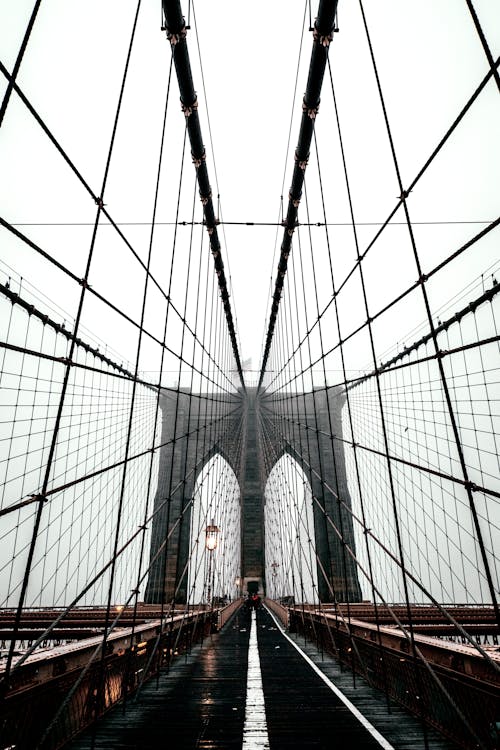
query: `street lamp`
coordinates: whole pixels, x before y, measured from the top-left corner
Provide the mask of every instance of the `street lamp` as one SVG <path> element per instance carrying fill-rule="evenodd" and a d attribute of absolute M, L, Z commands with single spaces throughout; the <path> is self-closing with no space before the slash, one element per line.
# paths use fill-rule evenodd
<path fill-rule="evenodd" d="M 275 560 L 271 565 L 272 570 L 273 592 L 273 598 L 276 599 L 278 598 L 277 593 L 277 569 L 279 566 L 279 562 L 278 564 Z"/>
<path fill-rule="evenodd" d="M 213 562 L 213 554 L 218 544 L 218 537 L 220 530 L 219 528 L 215 523 L 213 518 L 211 524 L 206 527 L 206 531 L 205 546 L 209 554 L 208 558 L 207 589 L 207 601 L 211 605 L 213 586 L 214 588 L 214 578 L 215 572 Z"/>
<path fill-rule="evenodd" d="M 212 523 L 206 527 L 206 538 L 205 543 L 206 549 L 212 552 L 217 548 L 218 542 L 219 527 L 215 524 L 212 518 Z"/>
<path fill-rule="evenodd" d="M 241 592 L 242 580 L 239 576 L 236 576 L 235 579 L 234 584 L 236 588 L 236 598 L 238 598 L 241 596 Z"/>

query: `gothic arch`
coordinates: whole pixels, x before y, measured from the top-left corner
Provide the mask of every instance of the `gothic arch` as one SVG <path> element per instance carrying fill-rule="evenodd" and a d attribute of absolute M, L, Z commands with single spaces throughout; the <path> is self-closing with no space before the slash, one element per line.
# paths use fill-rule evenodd
<path fill-rule="evenodd" d="M 360 600 L 361 594 L 355 563 L 346 547 L 356 554 L 343 447 L 341 411 L 345 398 L 339 391 L 314 391 L 273 400 L 272 396 L 259 397 L 254 388 L 247 391 L 218 397 L 181 390 L 162 394 L 162 431 L 158 481 L 151 536 L 150 573 L 144 601 L 186 601 L 186 586 L 181 581 L 188 558 L 190 514 L 189 503 L 197 476 L 203 465 L 216 454 L 220 454 L 234 471 L 240 484 L 242 513 L 242 577 L 264 581 L 264 525 L 263 521 L 264 487 L 272 467 L 285 452 L 295 459 L 309 480 L 314 498 L 314 527 L 318 559 L 318 587 L 321 600 Z M 263 466 L 262 449 L 264 445 L 262 422 L 270 426 L 269 434 L 276 436 L 269 447 L 273 459 Z M 282 419 L 287 410 L 294 415 L 293 420 Z M 158 550 L 168 536 L 168 544 L 159 555 Z M 338 439 L 330 439 L 330 426 Z"/>

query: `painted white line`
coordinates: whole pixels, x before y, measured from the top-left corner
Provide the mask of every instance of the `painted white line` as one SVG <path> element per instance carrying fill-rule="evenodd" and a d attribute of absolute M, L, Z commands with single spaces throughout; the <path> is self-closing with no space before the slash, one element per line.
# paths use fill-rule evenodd
<path fill-rule="evenodd" d="M 247 690 L 242 750 L 269 750 L 269 743 L 265 710 L 265 706 L 257 639 L 256 613 L 254 609 L 251 614 L 251 629 L 250 633 L 248 657 Z"/>
<path fill-rule="evenodd" d="M 270 610 L 266 607 L 267 612 L 268 611 L 284 638 L 286 638 L 304 659 L 332 691 L 345 705 L 364 727 L 368 731 L 384 750 L 396 750 L 351 702 L 342 692 L 314 663 L 310 658 L 285 632 L 281 624 Z"/>

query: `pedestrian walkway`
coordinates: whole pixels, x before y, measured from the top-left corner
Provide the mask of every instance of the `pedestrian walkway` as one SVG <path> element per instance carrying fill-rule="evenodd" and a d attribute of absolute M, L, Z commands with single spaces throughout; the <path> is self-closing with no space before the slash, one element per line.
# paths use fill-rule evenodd
<path fill-rule="evenodd" d="M 160 748 L 218 750 L 304 750 L 351 747 L 362 750 L 398 747 L 382 736 L 364 719 L 359 719 L 348 705 L 349 701 L 338 696 L 297 649 L 292 640 L 283 634 L 279 625 L 264 608 L 258 609 L 256 617 L 243 606 L 220 633 L 212 636 L 190 654 L 175 660 L 168 674 L 161 675 L 158 684 L 153 680 L 143 688 L 138 700 L 129 701 L 124 711 L 119 705 L 97 724 L 94 734 L 89 730 L 71 744 L 71 750 L 156 750 Z M 251 645 L 256 635 L 259 649 Z M 398 729 L 401 736 L 401 716 L 398 716 Z"/>

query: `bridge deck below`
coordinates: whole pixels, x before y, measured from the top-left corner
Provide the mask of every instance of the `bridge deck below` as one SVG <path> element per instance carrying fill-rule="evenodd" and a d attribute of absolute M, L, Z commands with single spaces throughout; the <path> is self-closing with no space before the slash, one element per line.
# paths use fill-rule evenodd
<path fill-rule="evenodd" d="M 144 687 L 138 700 L 128 702 L 126 708 L 117 707 L 96 725 L 94 738 L 89 730 L 70 745 L 72 750 L 86 750 L 92 746 L 97 750 L 154 750 L 161 748 L 219 750 L 242 748 L 246 750 L 287 750 L 337 747 L 376 748 L 383 746 L 361 723 L 332 691 L 283 635 L 269 614 L 263 608 L 257 612 L 257 637 L 269 744 L 244 723 L 247 697 L 247 674 L 251 617 L 243 607 L 218 635 L 212 636 L 190 654 L 175 661 L 169 673 L 161 676 L 157 687 L 154 680 Z M 380 712 L 388 747 L 410 750 L 424 747 L 421 727 L 417 721 L 398 712 L 392 721 L 385 709 L 382 695 Z M 434 738 L 429 738 L 432 750 L 443 750 L 452 746 Z M 362 699 L 366 706 L 367 695 L 363 693 Z"/>

